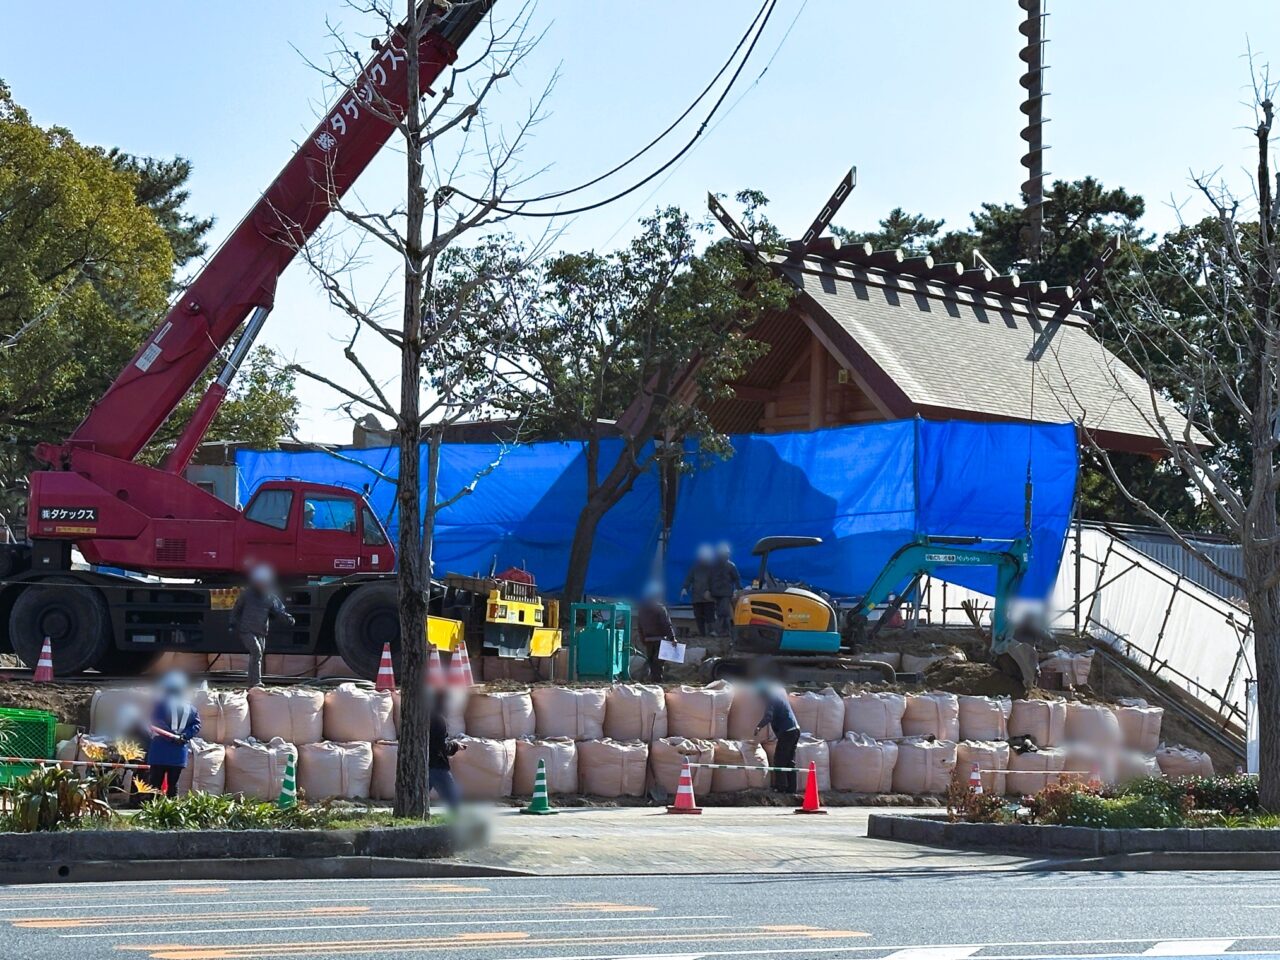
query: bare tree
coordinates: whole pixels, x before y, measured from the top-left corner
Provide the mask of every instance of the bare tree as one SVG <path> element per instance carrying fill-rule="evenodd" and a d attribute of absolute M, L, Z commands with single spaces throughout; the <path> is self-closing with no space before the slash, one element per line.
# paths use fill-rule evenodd
<path fill-rule="evenodd" d="M 1280 811 L 1280 480 L 1280 304 L 1277 297 L 1280 250 L 1270 148 L 1276 88 L 1265 68 L 1254 72 L 1254 122 L 1250 129 L 1256 141 L 1256 165 L 1250 173 L 1253 197 L 1241 200 L 1217 173 L 1192 177 L 1199 199 L 1208 208 L 1204 219 L 1184 225 L 1154 252 L 1131 250 L 1130 271 L 1116 286 L 1108 306 L 1126 358 L 1148 379 L 1149 394 L 1132 400 L 1135 409 L 1164 444 L 1171 463 L 1184 473 L 1193 491 L 1243 551 L 1243 574 L 1228 570 L 1186 536 L 1138 490 L 1126 485 L 1109 457 L 1087 431 L 1083 433 L 1123 495 L 1181 545 L 1238 588 L 1249 602 L 1258 685 L 1262 803 L 1269 810 Z M 1171 399 L 1185 419 L 1168 415 Z"/>
<path fill-rule="evenodd" d="M 344 349 L 350 377 L 328 376 L 298 364 L 293 372 L 331 388 L 353 419 L 371 410 L 394 423 L 399 456 L 397 484 L 401 721 L 395 812 L 402 817 L 429 813 L 427 755 L 429 744 L 424 635 L 433 565 L 431 544 L 436 513 L 470 492 L 489 466 L 457 490 L 438 490 L 439 442 L 447 426 L 508 405 L 507 393 L 517 388 L 518 372 L 502 362 L 509 341 L 522 335 L 516 325 L 470 325 L 461 320 L 480 298 L 502 294 L 502 271 L 523 272 L 543 251 L 537 244 L 523 258 L 495 260 L 492 273 L 464 273 L 450 251 L 459 238 L 506 218 L 501 206 L 508 190 L 520 184 L 514 173 L 523 138 L 539 117 L 550 83 L 512 132 L 491 121 L 485 104 L 534 47 L 526 7 L 503 27 L 486 19 L 432 91 L 421 89 L 420 59 L 432 50 L 429 36 L 445 19 L 488 10 L 493 0 L 461 0 L 449 6 L 414 0 L 352 0 L 350 9 L 373 21 L 395 51 L 400 86 L 357 83 L 363 109 L 372 110 L 395 128 L 394 145 L 404 158 L 404 192 L 391 209 L 373 210 L 342 198 L 335 182 L 326 183 L 338 225 L 299 249 L 330 302 L 352 323 Z M 337 52 L 324 74 L 342 89 L 370 70 L 342 30 L 330 25 Z M 420 466 L 420 447 L 429 444 L 424 492 Z M 468 184 L 467 197 L 451 189 L 454 183 Z M 398 375 L 382 373 L 398 359 Z"/>

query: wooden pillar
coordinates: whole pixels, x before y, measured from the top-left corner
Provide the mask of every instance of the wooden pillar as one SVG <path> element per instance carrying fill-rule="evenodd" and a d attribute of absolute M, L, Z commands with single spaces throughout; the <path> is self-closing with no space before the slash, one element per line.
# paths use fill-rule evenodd
<path fill-rule="evenodd" d="M 817 429 L 827 424 L 827 372 L 828 368 L 827 351 L 819 339 L 814 335 L 810 342 L 809 385 L 809 429 Z"/>

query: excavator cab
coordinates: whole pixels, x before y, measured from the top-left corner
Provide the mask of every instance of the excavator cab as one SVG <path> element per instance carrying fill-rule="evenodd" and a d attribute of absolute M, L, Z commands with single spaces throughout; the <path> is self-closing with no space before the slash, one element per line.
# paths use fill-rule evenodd
<path fill-rule="evenodd" d="M 751 587 L 740 593 L 735 603 L 732 635 L 734 652 L 766 654 L 789 653 L 807 654 L 839 652 L 841 638 L 837 628 L 836 611 L 831 601 L 808 585 L 778 581 L 769 570 L 769 558 L 777 550 L 818 546 L 822 538 L 807 536 L 772 536 L 759 539 L 751 553 L 761 558 L 759 573 Z"/>
<path fill-rule="evenodd" d="M 289 480 L 262 483 L 247 505 L 237 531 L 236 545 L 242 564 L 269 563 L 280 575 L 331 576 L 389 572 L 395 567 L 395 555 L 385 530 L 363 496 L 344 487 Z"/>

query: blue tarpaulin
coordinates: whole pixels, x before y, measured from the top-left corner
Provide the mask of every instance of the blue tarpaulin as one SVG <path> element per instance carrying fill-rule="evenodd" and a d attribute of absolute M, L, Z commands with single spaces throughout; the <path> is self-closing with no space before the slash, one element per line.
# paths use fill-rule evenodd
<path fill-rule="evenodd" d="M 1025 596 L 1044 596 L 1055 579 L 1073 507 L 1078 463 L 1074 426 L 924 421 L 920 419 L 801 433 L 733 436 L 734 455 L 724 460 L 700 455 L 692 441 L 686 450 L 689 471 L 680 476 L 668 558 L 667 580 L 673 596 L 698 543 L 730 541 L 746 579 L 753 573 L 749 549 L 760 537 L 780 534 L 821 536 L 821 547 L 779 553 L 772 563 L 779 576 L 811 582 L 841 597 L 861 594 L 897 548 L 919 533 L 980 537 L 994 546 L 1023 534 L 1025 481 L 1030 457 L 1033 484 L 1031 569 L 1022 586 Z M 526 565 L 544 589 L 553 592 L 562 585 L 575 523 L 585 497 L 585 459 L 581 443 L 542 442 L 504 449 L 492 444 L 448 444 L 441 451 L 439 495 L 445 499 L 475 481 L 475 489 L 438 515 L 434 549 L 437 572 L 484 573 L 496 559 L 498 566 Z M 651 574 L 660 528 L 660 493 L 657 478 L 650 472 L 606 515 L 597 533 L 587 590 L 600 595 L 635 596 Z M 395 536 L 394 486 L 384 478 L 396 474 L 395 450 L 343 450 L 350 463 L 325 453 L 237 452 L 242 503 L 263 480 L 294 476 L 368 491 L 371 504 Z M 970 569 L 945 578 L 980 592 L 992 591 L 992 571 Z M 618 448 L 611 440 L 602 451 L 602 463 L 611 464 Z"/>

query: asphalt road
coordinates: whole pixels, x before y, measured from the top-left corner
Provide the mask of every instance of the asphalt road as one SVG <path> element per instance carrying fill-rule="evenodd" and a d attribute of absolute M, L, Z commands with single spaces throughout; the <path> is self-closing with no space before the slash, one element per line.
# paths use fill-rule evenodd
<path fill-rule="evenodd" d="M 230 960 L 283 957 L 444 958 L 599 960 L 618 958 L 784 957 L 788 960 L 946 960 L 1078 957 L 1280 955 L 1280 873 L 1086 874 L 936 872 L 907 874 L 508 878 L 480 880 L 101 884 L 3 888 L 0 894 L 0 956 L 8 960 L 106 958 L 122 960 Z"/>

